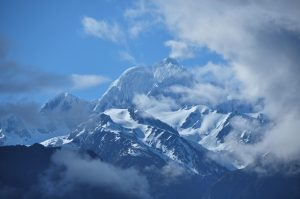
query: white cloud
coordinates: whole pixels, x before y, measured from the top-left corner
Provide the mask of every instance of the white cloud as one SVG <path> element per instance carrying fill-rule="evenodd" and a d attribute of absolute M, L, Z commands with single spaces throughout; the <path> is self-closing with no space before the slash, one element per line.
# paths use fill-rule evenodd
<path fill-rule="evenodd" d="M 131 24 L 128 30 L 129 35 L 133 38 L 136 38 L 137 37 L 150 26 L 146 21 L 137 21 L 139 22 L 135 22 Z"/>
<path fill-rule="evenodd" d="M 147 111 L 148 113 L 168 111 L 178 108 L 176 103 L 173 99 L 166 97 L 163 96 L 153 97 L 141 94 L 138 94 L 134 96 L 133 102 L 140 110 Z"/>
<path fill-rule="evenodd" d="M 146 3 L 148 3 L 144 0 L 138 0 L 140 1 L 135 1 L 135 3 L 133 7 L 129 8 L 126 11 L 125 9 L 124 16 L 126 18 L 135 18 L 140 17 L 144 15 L 149 12 L 149 8 L 150 9 Z"/>
<path fill-rule="evenodd" d="M 124 34 L 118 24 L 114 23 L 111 24 L 103 20 L 97 20 L 93 18 L 89 17 L 84 17 L 82 20 L 82 24 L 84 28 L 84 32 L 88 35 L 89 35 L 103 39 L 106 39 L 115 42 L 119 42 L 123 40 L 124 38 Z"/>
<path fill-rule="evenodd" d="M 299 2 L 295 1 L 290 1 L 286 2 L 280 1 L 253 1 L 249 2 L 237 1 L 196 1 L 191 0 L 183 2 L 180 1 L 171 3 L 168 1 L 158 1 L 158 4 L 166 20 L 165 22 L 174 35 L 178 37 L 191 42 L 196 45 L 205 46 L 212 50 L 219 52 L 231 61 L 239 77 L 245 82 L 249 88 L 247 91 L 254 95 L 262 95 L 273 92 L 278 89 L 290 91 L 299 84 L 298 71 L 297 57 L 295 53 L 298 48 L 299 38 L 296 31 L 300 29 L 300 23 L 298 19 L 300 15 L 298 11 Z M 283 77 L 291 77 L 295 82 L 290 81 L 290 78 L 281 78 Z M 279 79 L 286 79 L 283 81 L 276 81 Z M 256 83 L 260 81 L 259 87 Z"/>
<path fill-rule="evenodd" d="M 0 60 L 0 93 L 5 94 L 16 94 L 36 92 L 61 92 L 68 89 L 82 89 L 92 87 L 109 81 L 109 79 L 105 77 L 99 75 L 87 74 L 65 74 L 53 73 L 40 69 L 41 68 L 30 67 L 17 63 L 13 61 Z"/>
<path fill-rule="evenodd" d="M 127 51 L 122 51 L 118 53 L 120 54 L 119 55 L 121 60 L 130 62 L 132 64 L 136 64 L 136 60 L 134 56 L 133 56 Z"/>
<path fill-rule="evenodd" d="M 152 27 L 159 24 L 160 21 L 161 23 L 161 19 L 159 15 L 157 15 L 157 11 L 153 5 L 150 1 L 140 0 L 139 0 L 134 3 L 133 7 L 126 9 L 124 13 L 124 17 L 128 23 L 128 31 L 129 35 L 131 38 L 135 38 L 139 36 L 142 32 L 144 32 L 148 31 Z"/>
<path fill-rule="evenodd" d="M 169 162 L 168 164 L 163 167 L 162 167 L 161 171 L 162 175 L 163 175 L 167 178 L 169 178 L 169 180 L 175 180 L 175 179 L 180 177 L 186 174 L 186 169 L 184 168 L 180 165 L 174 162 Z"/>
<path fill-rule="evenodd" d="M 108 82 L 110 80 L 106 77 L 104 77 L 99 75 L 87 74 L 83 75 L 79 74 L 72 74 L 71 77 L 72 85 L 74 89 L 82 89 L 97 86 L 104 83 Z"/>
<path fill-rule="evenodd" d="M 52 156 L 51 160 L 54 165 L 49 169 L 48 173 L 46 172 L 49 176 L 44 176 L 42 184 L 43 192 L 45 194 L 51 198 L 57 198 L 57 196 L 64 197 L 69 192 L 73 193 L 77 189 L 88 185 L 88 186 L 106 190 L 115 193 L 121 193 L 126 198 L 145 198 L 149 199 L 151 198 L 148 192 L 149 188 L 148 182 L 145 176 L 143 176 L 136 170 L 132 168 L 125 169 L 119 168 L 107 163 L 103 162 L 98 159 L 92 159 L 86 155 L 80 154 L 67 149 L 63 149 L 55 152 Z M 62 174 L 55 170 L 53 174 L 49 171 L 56 168 L 55 166 L 62 167 L 64 168 Z M 51 174 L 56 176 L 56 177 L 51 176 Z"/>
<path fill-rule="evenodd" d="M 285 160 L 289 160 L 298 159 L 299 161 L 299 155 L 300 151 L 299 146 L 299 137 L 300 139 L 299 133 L 300 125 L 299 121 L 299 116 L 297 113 L 293 112 L 288 112 L 283 116 L 279 116 L 280 120 L 281 121 L 276 121 L 275 125 L 272 129 L 271 133 L 267 133 L 265 138 L 259 147 L 263 150 L 268 151 L 275 153 L 275 155 L 281 159 Z"/>
<path fill-rule="evenodd" d="M 174 93 L 179 94 L 180 98 L 179 100 L 183 103 L 194 104 L 204 104 L 212 106 L 212 107 L 220 104 L 228 100 L 234 99 L 239 100 L 247 101 L 251 101 L 252 99 L 245 97 L 241 95 L 241 87 L 238 80 L 234 76 L 234 72 L 231 67 L 212 64 L 213 63 L 208 63 L 207 65 L 193 68 L 189 71 L 190 75 L 189 80 L 194 83 L 187 86 L 175 85 L 170 87 L 170 91 Z"/>
<path fill-rule="evenodd" d="M 287 157 L 299 159 L 300 155 L 300 142 L 290 142 L 290 140 L 300 140 L 299 126 L 300 116 L 300 80 L 299 76 L 300 72 L 300 36 L 300 14 L 299 10 L 300 6 L 300 2 L 296 0 L 292 0 L 282 1 L 278 0 L 270 1 L 266 0 L 260 1 L 256 0 L 252 1 L 228 0 L 223 1 L 213 0 L 209 1 L 201 0 L 174 1 L 162 0 L 157 1 L 153 1 L 158 7 L 158 9 L 165 20 L 164 22 L 174 36 L 180 40 L 189 42 L 198 47 L 205 47 L 222 55 L 229 63 L 235 72 L 236 77 L 242 81 L 245 87 L 244 92 L 244 96 L 251 96 L 255 97 L 260 96 L 264 97 L 266 106 L 265 110 L 275 122 L 277 130 L 273 129 L 262 143 L 261 150 L 272 152 L 281 157 Z M 293 115 L 292 119 L 289 115 Z"/>
<path fill-rule="evenodd" d="M 97 20 L 91 17 L 85 17 L 82 19 L 82 23 L 84 30 L 84 32 L 88 35 L 103 39 L 106 39 L 115 42 L 125 41 L 128 39 L 134 39 L 138 37 L 142 33 L 151 30 L 151 27 L 159 25 L 162 20 L 155 7 L 153 3 L 149 1 L 143 0 L 136 0 L 133 5 L 125 10 L 123 14 L 123 18 L 125 23 L 123 26 L 120 26 L 120 23 L 110 23 L 104 20 Z"/>
<path fill-rule="evenodd" d="M 226 93 L 224 89 L 213 85 L 211 84 L 197 83 L 199 84 L 196 84 L 192 87 L 174 86 L 170 88 L 171 91 L 175 93 L 179 93 L 182 95 L 180 100 L 184 103 L 200 104 L 204 104 L 214 106 L 220 103 L 221 102 L 226 101 L 227 97 Z"/>
<path fill-rule="evenodd" d="M 193 50 L 187 43 L 182 41 L 169 40 L 165 42 L 165 46 L 169 47 L 171 50 L 169 57 L 181 59 L 188 58 L 192 58 L 194 56 L 193 51 Z"/>
<path fill-rule="evenodd" d="M 221 65 L 217 65 L 212 63 L 207 64 L 203 66 L 197 67 L 191 69 L 191 72 L 195 78 L 196 79 L 201 82 L 208 82 L 225 87 L 227 85 L 231 85 L 232 87 L 236 87 L 237 81 L 235 78 L 233 69 L 230 67 Z"/>
<path fill-rule="evenodd" d="M 229 100 L 237 100 L 247 104 L 257 105 L 257 98 L 250 98 L 247 96 L 243 96 L 241 91 L 243 87 L 241 86 L 239 81 L 234 76 L 234 72 L 231 67 L 212 64 L 213 63 L 208 63 L 207 65 L 198 67 L 191 68 L 184 72 L 176 73 L 170 76 L 181 79 L 180 81 L 187 83 L 185 84 L 180 83 L 178 84 L 174 83 L 166 87 L 164 91 L 165 96 L 161 95 L 156 96 L 136 95 L 133 100 L 134 104 L 140 109 L 150 112 L 154 112 L 171 111 L 183 105 L 200 105 L 207 105 L 212 107 L 216 107 L 221 104 L 225 103 Z M 261 109 L 260 107 L 252 107 Z"/>

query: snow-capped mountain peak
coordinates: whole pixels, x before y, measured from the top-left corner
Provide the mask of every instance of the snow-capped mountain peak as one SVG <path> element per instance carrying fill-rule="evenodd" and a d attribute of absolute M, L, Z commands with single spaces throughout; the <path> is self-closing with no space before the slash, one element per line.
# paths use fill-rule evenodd
<path fill-rule="evenodd" d="M 175 59 L 169 58 L 165 58 L 152 66 L 132 67 L 123 72 L 119 78 L 113 82 L 109 88 L 103 95 L 99 100 L 94 109 L 95 111 L 100 112 L 106 109 L 111 108 L 127 108 L 132 106 L 133 101 L 134 97 L 138 94 L 151 95 L 159 95 L 168 87 L 177 84 L 185 84 L 188 80 L 187 72 Z"/>
<path fill-rule="evenodd" d="M 169 57 L 167 57 L 165 58 L 160 61 L 159 61 L 157 65 L 160 66 L 180 66 L 180 65 L 176 59 Z"/>
<path fill-rule="evenodd" d="M 185 71 L 183 67 L 174 59 L 172 58 L 166 58 L 154 65 L 153 70 L 154 77 L 157 82 L 159 83 L 166 79 L 170 77 L 181 75 Z"/>
<path fill-rule="evenodd" d="M 59 94 L 51 99 L 42 106 L 40 111 L 43 113 L 56 111 L 64 111 L 62 112 L 70 111 L 72 108 L 80 106 L 83 106 L 87 108 L 90 104 L 86 101 L 75 96 L 67 92 L 66 92 Z"/>

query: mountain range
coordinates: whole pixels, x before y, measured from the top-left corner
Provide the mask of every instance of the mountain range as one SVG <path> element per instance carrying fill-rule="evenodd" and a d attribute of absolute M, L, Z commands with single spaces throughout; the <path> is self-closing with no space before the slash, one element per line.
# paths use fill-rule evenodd
<path fill-rule="evenodd" d="M 267 128 L 272 125 L 272 121 L 258 107 L 262 106 L 262 100 L 251 102 L 241 99 L 226 98 L 214 103 L 206 99 L 193 101 L 186 99 L 190 96 L 185 92 L 178 92 L 178 88 L 185 89 L 192 89 L 195 83 L 199 84 L 199 79 L 195 78 L 194 71 L 185 68 L 172 58 L 166 58 L 152 66 L 132 67 L 125 71 L 118 79 L 113 82 L 105 93 L 99 99 L 92 101 L 86 101 L 68 93 L 62 93 L 45 103 L 38 112 L 38 122 L 32 123 L 27 122 L 17 115 L 8 115 L 0 119 L 0 145 L 31 145 L 37 142 L 48 148 L 91 151 L 102 161 L 124 169 L 128 169 L 133 167 L 148 178 L 151 189 L 151 195 L 155 198 L 182 198 L 186 196 L 193 198 L 270 198 L 274 195 L 268 193 L 272 186 L 268 186 L 264 191 L 257 190 L 256 194 L 248 194 L 253 187 L 268 183 L 269 177 L 260 178 L 257 174 L 249 174 L 248 170 L 251 165 L 241 157 L 236 154 L 236 144 L 245 146 L 255 144 L 262 140 Z M 245 179 L 249 181 L 240 192 L 234 190 L 237 182 L 242 182 L 238 185 L 242 187 Z M 208 74 L 202 78 L 214 85 L 213 79 Z M 299 177 L 293 176 L 292 187 L 299 182 Z M 296 191 L 287 198 L 299 197 L 300 193 Z M 282 178 L 290 182 L 290 177 L 278 177 L 279 186 Z M 230 191 L 226 197 L 221 193 Z M 164 184 L 158 186 L 158 181 Z M 175 181 L 169 182 L 170 178 Z"/>

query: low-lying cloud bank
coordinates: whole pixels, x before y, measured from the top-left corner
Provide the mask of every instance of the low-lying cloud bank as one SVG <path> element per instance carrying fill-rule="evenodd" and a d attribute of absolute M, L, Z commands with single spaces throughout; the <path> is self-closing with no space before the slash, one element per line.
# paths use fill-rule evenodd
<path fill-rule="evenodd" d="M 98 159 L 92 159 L 86 155 L 82 155 L 66 149 L 64 149 L 54 153 L 52 157 L 52 163 L 55 165 L 51 167 L 41 179 L 41 192 L 47 196 L 56 198 L 76 195 L 73 193 L 78 193 L 83 197 L 82 193 L 76 189 L 82 189 L 84 194 L 88 190 L 93 191 L 86 196 L 94 196 L 98 197 L 106 194 L 111 197 L 116 196 L 127 198 L 151 198 L 148 192 L 149 187 L 147 179 L 134 169 L 122 169 L 101 161 Z M 97 195 L 97 189 L 102 191 L 101 195 Z"/>
<path fill-rule="evenodd" d="M 149 188 L 149 184 L 147 178 L 136 170 L 132 168 L 124 169 L 101 161 L 98 156 L 91 152 L 68 149 L 48 148 L 36 144 L 29 147 L 21 146 L 1 147 L 1 160 L 4 161 L 0 174 L 1 175 L 0 184 L 0 198 L 19 198 L 30 199 L 34 198 L 49 199 L 58 199 L 69 198 L 80 199 L 84 198 L 89 199 L 99 198 L 106 199 L 117 199 L 121 198 L 130 199 L 150 199 Z"/>

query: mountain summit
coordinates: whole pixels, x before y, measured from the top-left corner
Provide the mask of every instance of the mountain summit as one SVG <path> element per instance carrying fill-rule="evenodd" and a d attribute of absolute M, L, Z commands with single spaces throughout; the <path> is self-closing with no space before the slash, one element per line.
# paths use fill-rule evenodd
<path fill-rule="evenodd" d="M 152 66 L 144 67 L 134 67 L 130 68 L 123 72 L 119 78 L 112 83 L 107 91 L 105 92 L 96 105 L 94 110 L 100 112 L 106 109 L 111 108 L 127 108 L 133 106 L 133 100 L 136 94 L 152 95 L 159 95 L 158 90 L 163 91 L 165 87 L 174 84 L 182 82 L 187 82 L 187 80 L 182 79 L 182 78 L 186 72 L 184 68 L 179 65 L 177 61 L 171 58 L 166 58 Z"/>
<path fill-rule="evenodd" d="M 178 62 L 175 58 L 167 57 L 163 59 L 159 62 L 160 64 L 160 65 L 164 66 L 168 65 L 179 66 L 179 63 Z"/>
<path fill-rule="evenodd" d="M 89 103 L 87 101 L 80 99 L 77 97 L 67 92 L 66 92 L 59 94 L 44 104 L 41 108 L 41 112 L 45 112 L 62 111 L 69 111 L 74 107 L 83 106 L 87 106 Z"/>

